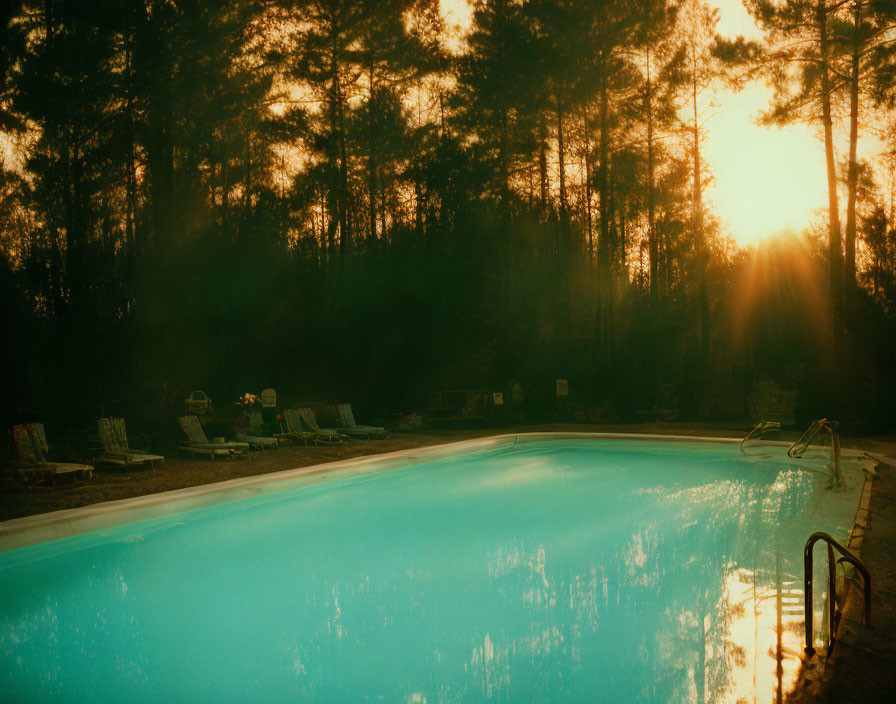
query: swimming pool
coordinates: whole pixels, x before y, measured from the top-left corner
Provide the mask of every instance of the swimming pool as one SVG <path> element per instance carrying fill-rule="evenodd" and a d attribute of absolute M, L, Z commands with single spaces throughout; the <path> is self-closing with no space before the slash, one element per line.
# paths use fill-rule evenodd
<path fill-rule="evenodd" d="M 810 532 L 824 530 L 845 539 L 857 505 L 863 477 L 857 461 L 845 461 L 846 490 L 830 492 L 822 464 L 790 461 L 779 447 L 745 458 L 735 443 L 533 436 L 506 438 L 364 462 L 275 484 L 255 496 L 199 507 L 175 502 L 170 512 L 103 528 L 0 552 L 0 694 L 8 701 L 382 702 L 572 702 L 773 701 L 794 682 L 802 639 L 802 547 Z"/>

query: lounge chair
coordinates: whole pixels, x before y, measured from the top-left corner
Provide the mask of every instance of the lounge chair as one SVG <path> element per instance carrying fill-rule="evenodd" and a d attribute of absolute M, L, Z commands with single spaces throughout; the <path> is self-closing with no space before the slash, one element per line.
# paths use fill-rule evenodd
<path fill-rule="evenodd" d="M 55 487 L 57 475 L 72 473 L 80 473 L 82 478 L 92 477 L 93 466 L 85 464 L 71 463 L 59 463 L 46 460 L 48 446 L 44 429 L 42 424 L 35 423 L 23 425 L 16 425 L 13 429 L 14 440 L 18 456 L 18 462 L 15 466 L 21 477 L 29 484 L 39 475 L 48 476 L 51 482 Z"/>
<path fill-rule="evenodd" d="M 226 441 L 210 442 L 196 416 L 190 415 L 177 418 L 178 422 L 189 440 L 179 442 L 178 451 L 190 453 L 194 457 L 198 455 L 208 455 L 213 459 L 217 456 L 224 456 L 230 459 L 237 455 L 250 452 L 249 442 L 230 442 Z"/>
<path fill-rule="evenodd" d="M 315 433 L 308 431 L 303 427 L 299 413 L 293 409 L 288 409 L 283 412 L 283 418 L 281 426 L 281 433 L 275 435 L 276 437 L 300 440 L 305 444 L 312 442 L 316 444 L 318 437 Z"/>
<path fill-rule="evenodd" d="M 125 425 L 124 418 L 102 418 L 97 421 L 98 430 L 104 452 L 96 458 L 97 461 L 109 464 L 127 467 L 149 463 L 151 468 L 155 469 L 154 462 L 159 461 L 164 461 L 166 457 L 130 448 Z"/>
<path fill-rule="evenodd" d="M 342 436 L 339 430 L 331 428 L 321 428 L 318 423 L 315 415 L 313 411 L 310 407 L 302 407 L 297 410 L 302 423 L 308 431 L 312 432 L 317 440 L 325 442 L 341 442 Z"/>
<path fill-rule="evenodd" d="M 337 411 L 342 426 L 337 430 L 348 435 L 353 436 L 369 438 L 375 435 L 381 435 L 385 434 L 385 429 L 381 427 L 364 425 L 358 425 L 355 421 L 350 403 L 337 404 Z"/>
<path fill-rule="evenodd" d="M 258 448 L 263 450 L 270 449 L 276 449 L 279 445 L 277 438 L 264 435 L 264 431 L 262 425 L 261 413 L 257 411 L 247 411 L 246 414 L 249 419 L 249 427 L 248 431 L 237 431 L 236 436 L 238 441 L 247 443 L 253 448 Z"/>

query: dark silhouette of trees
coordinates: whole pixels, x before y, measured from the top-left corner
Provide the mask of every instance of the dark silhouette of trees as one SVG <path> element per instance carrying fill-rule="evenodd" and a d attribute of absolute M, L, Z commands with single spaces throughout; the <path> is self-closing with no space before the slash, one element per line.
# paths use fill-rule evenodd
<path fill-rule="evenodd" d="M 641 19 L 639 43 L 643 56 L 643 79 L 641 96 L 647 160 L 647 236 L 650 271 L 650 294 L 654 304 L 658 302 L 660 293 L 660 251 L 656 220 L 657 185 L 656 180 L 657 165 L 665 155 L 658 134 L 669 134 L 676 119 L 676 92 L 683 80 L 681 69 L 684 56 L 679 42 L 669 41 L 669 36 L 674 32 L 678 7 L 663 1 L 647 0 L 638 7 Z"/>
<path fill-rule="evenodd" d="M 840 335 L 843 300 L 852 319 L 889 321 L 895 310 L 893 185 L 856 155 L 865 115 L 893 118 L 893 8 L 889 0 L 749 2 L 769 41 L 763 46 L 717 41 L 712 13 L 699 1 L 478 0 L 460 49 L 448 46 L 437 0 L 143 0 L 103 3 L 81 0 L 22 0 L 4 5 L 0 19 L 0 273 L 4 324 L 20 341 L 7 352 L 8 421 L 24 413 L 88 419 L 112 402 L 162 418 L 159 397 L 201 386 L 224 401 L 251 387 L 271 384 L 308 396 L 352 396 L 382 410 L 420 407 L 426 390 L 442 386 L 502 387 L 514 378 L 530 389 L 536 415 L 552 413 L 551 383 L 569 377 L 582 405 L 634 419 L 653 409 L 658 387 L 673 384 L 689 414 L 743 416 L 744 406 L 718 400 L 750 391 L 732 370 L 781 375 L 781 361 L 815 359 L 796 333 L 781 343 L 775 330 L 757 324 L 745 343 L 735 304 L 752 255 L 734 249 L 707 201 L 701 93 L 717 84 L 728 65 L 740 66 L 740 80 L 770 79 L 777 91 L 765 121 L 817 123 L 824 136 L 830 197 L 825 252 L 811 250 L 812 272 L 825 263 L 833 294 L 825 308 Z M 846 116 L 850 129 L 845 172 L 837 176 L 835 123 Z M 781 328 L 805 313 L 784 305 L 762 319 Z M 888 322 L 867 342 L 884 357 L 895 336 Z M 837 188 L 846 181 L 846 229 L 841 233 Z M 880 369 L 880 389 L 891 388 L 892 370 Z"/>

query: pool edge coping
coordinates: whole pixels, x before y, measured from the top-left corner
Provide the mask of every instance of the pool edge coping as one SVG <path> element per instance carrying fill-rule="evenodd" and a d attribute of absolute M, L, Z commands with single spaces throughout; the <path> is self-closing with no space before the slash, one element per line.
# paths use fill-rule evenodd
<path fill-rule="evenodd" d="M 874 462 L 875 468 L 864 470 L 865 477 L 857 507 L 845 546 L 856 557 L 861 559 L 861 552 L 868 529 L 871 516 L 871 500 L 874 489 L 874 482 L 877 478 L 876 465 L 880 463 L 887 463 L 896 467 L 896 460 L 881 454 L 865 452 L 866 456 Z M 796 681 L 785 700 L 790 701 L 796 699 L 800 696 L 821 699 L 818 688 L 822 685 L 828 666 L 837 659 L 838 652 L 835 648 L 828 657 L 819 651 L 812 658 L 808 658 L 804 652 L 800 652 L 800 664 Z M 856 579 L 846 579 L 845 593 L 840 611 L 843 615 L 850 609 L 855 599 L 865 599 Z M 837 624 L 836 642 L 841 641 L 841 635 L 846 624 L 842 617 Z M 861 529 L 859 533 L 854 532 L 858 525 Z"/>
<path fill-rule="evenodd" d="M 285 485 L 291 482 L 297 487 L 310 478 L 326 481 L 330 474 L 355 468 L 363 472 L 365 466 L 399 463 L 403 460 L 414 462 L 437 458 L 464 448 L 474 451 L 518 442 L 522 437 L 526 440 L 573 439 L 611 439 L 686 442 L 740 443 L 743 438 L 679 435 L 558 431 L 537 431 L 520 433 L 506 433 L 355 457 L 187 487 L 16 518 L 0 522 L 0 553 L 29 546 L 164 515 L 170 515 L 293 488 Z M 867 456 L 862 451 L 845 449 L 844 456 L 860 458 Z M 139 514 L 130 520 L 115 520 L 116 516 L 128 512 Z M 787 446 L 791 444 L 783 441 L 764 441 L 764 445 Z M 378 471 L 387 471 L 401 465 L 383 467 Z"/>

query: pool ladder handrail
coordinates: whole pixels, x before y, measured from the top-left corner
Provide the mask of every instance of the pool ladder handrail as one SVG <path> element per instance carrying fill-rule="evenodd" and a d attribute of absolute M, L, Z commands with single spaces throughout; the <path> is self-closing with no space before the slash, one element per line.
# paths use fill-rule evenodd
<path fill-rule="evenodd" d="M 805 653 L 809 659 L 816 653 L 814 646 L 813 591 L 813 549 L 816 542 L 822 540 L 827 544 L 828 558 L 828 616 L 829 630 L 826 655 L 830 656 L 836 641 L 836 631 L 842 614 L 837 605 L 836 590 L 836 566 L 842 563 L 851 563 L 862 577 L 864 602 L 864 625 L 869 626 L 871 622 L 871 576 L 865 565 L 844 546 L 827 533 L 819 531 L 810 536 L 804 548 L 804 589 L 806 642 Z M 834 549 L 841 553 L 841 557 L 834 559 Z"/>
<path fill-rule="evenodd" d="M 814 421 L 809 427 L 787 451 L 787 455 L 792 458 L 799 459 L 808 448 L 814 438 L 823 430 L 829 434 L 831 442 L 832 458 L 832 485 L 836 487 L 842 486 L 844 482 L 841 467 L 841 450 L 839 434 L 839 422 L 822 418 Z"/>
<path fill-rule="evenodd" d="M 751 430 L 742 440 L 740 444 L 740 451 L 745 455 L 744 445 L 748 440 L 761 439 L 767 432 L 780 431 L 781 429 L 781 424 L 776 421 L 760 421 L 760 423 Z"/>

